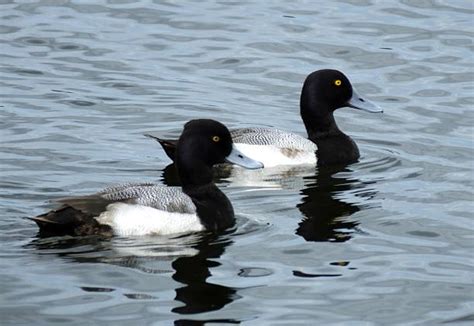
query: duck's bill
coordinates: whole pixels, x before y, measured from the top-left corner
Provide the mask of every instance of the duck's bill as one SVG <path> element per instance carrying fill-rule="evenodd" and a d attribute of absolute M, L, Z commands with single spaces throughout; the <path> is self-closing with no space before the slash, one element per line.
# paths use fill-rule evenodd
<path fill-rule="evenodd" d="M 252 159 L 248 157 L 241 152 L 233 145 L 232 151 L 231 152 L 226 158 L 227 162 L 241 166 L 248 169 L 256 169 L 263 168 L 264 164 L 260 162 Z"/>
<path fill-rule="evenodd" d="M 372 102 L 367 100 L 362 97 L 353 89 L 353 93 L 352 98 L 348 101 L 347 105 L 350 107 L 374 113 L 381 113 L 384 111 L 380 107 Z"/>

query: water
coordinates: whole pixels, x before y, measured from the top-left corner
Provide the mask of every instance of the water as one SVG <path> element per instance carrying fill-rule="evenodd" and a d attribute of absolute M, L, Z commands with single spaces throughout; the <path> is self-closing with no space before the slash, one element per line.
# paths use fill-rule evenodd
<path fill-rule="evenodd" d="M 315 5 L 305 1 L 237 2 L 111 1 L 53 2 L 55 1 L 1 1 L 1 155 L 0 312 L 2 325 L 33 324 L 39 325 L 68 324 L 159 325 L 200 323 L 264 325 L 364 324 L 469 324 L 474 320 L 473 259 L 473 120 L 473 3 L 469 1 L 326 1 Z M 217 236 L 203 234 L 176 238 L 170 237 L 96 239 L 38 238 L 36 225 L 22 217 L 37 215 L 52 207 L 50 200 L 68 195 L 92 193 L 107 185 L 127 181 L 176 183 L 169 161 L 159 146 L 141 135 L 147 131 L 176 137 L 185 121 L 199 117 L 217 118 L 231 127 L 258 125 L 305 133 L 298 112 L 299 94 L 304 77 L 311 71 L 330 67 L 346 72 L 360 92 L 384 108 L 383 116 L 344 108 L 336 113 L 339 126 L 358 142 L 362 155 L 360 162 L 340 169 L 306 167 L 253 172 L 221 171 L 216 180 L 232 201 L 238 217 L 237 230 Z"/>

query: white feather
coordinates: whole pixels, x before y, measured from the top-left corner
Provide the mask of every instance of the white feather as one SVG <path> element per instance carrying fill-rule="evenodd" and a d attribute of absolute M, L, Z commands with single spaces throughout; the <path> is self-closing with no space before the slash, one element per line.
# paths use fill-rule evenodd
<path fill-rule="evenodd" d="M 235 147 L 245 155 L 255 160 L 263 163 L 265 168 L 270 167 L 274 167 L 280 165 L 289 165 L 312 164 L 316 164 L 316 155 L 314 151 L 307 151 L 299 150 L 292 153 L 293 155 L 288 156 L 282 148 L 272 145 L 253 145 L 241 143 L 234 143 Z"/>
<path fill-rule="evenodd" d="M 173 213 L 146 206 L 134 204 L 122 203 L 113 203 L 108 205 L 106 211 L 102 212 L 96 219 L 99 223 L 110 225 L 116 235 L 125 236 L 162 235 L 177 233 L 203 231 L 204 228 L 196 214 L 180 213 Z"/>

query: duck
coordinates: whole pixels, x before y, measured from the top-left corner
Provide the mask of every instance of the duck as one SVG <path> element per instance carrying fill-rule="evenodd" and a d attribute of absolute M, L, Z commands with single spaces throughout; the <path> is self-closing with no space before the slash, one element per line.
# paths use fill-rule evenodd
<path fill-rule="evenodd" d="M 265 168 L 286 165 L 315 164 L 319 166 L 344 164 L 345 165 L 357 162 L 360 157 L 360 152 L 354 140 L 339 129 L 334 118 L 334 113 L 338 108 L 349 107 L 374 113 L 384 112 L 379 106 L 360 96 L 346 76 L 340 71 L 332 69 L 322 69 L 310 73 L 304 81 L 300 98 L 300 114 L 307 132 L 307 138 L 294 133 L 273 128 L 261 127 L 251 127 L 232 129 L 231 134 L 235 146 L 248 157 L 263 163 Z M 172 139 L 166 139 L 149 134 L 144 135 L 153 138 L 160 143 L 168 157 L 174 161 L 177 141 Z"/>
<path fill-rule="evenodd" d="M 150 183 L 132 183 L 110 186 L 95 194 L 59 199 L 59 208 L 31 218 L 39 227 L 41 236 L 59 236 L 63 235 L 78 236 L 100 235 L 108 237 L 117 236 L 170 235 L 168 234 L 207 231 L 214 232 L 230 228 L 236 223 L 232 204 L 226 196 L 213 182 L 213 165 L 228 162 L 250 169 L 262 168 L 263 164 L 247 157 L 236 148 L 229 131 L 226 126 L 217 121 L 209 119 L 195 119 L 185 124 L 175 150 L 175 162 L 182 187 L 171 187 Z"/>

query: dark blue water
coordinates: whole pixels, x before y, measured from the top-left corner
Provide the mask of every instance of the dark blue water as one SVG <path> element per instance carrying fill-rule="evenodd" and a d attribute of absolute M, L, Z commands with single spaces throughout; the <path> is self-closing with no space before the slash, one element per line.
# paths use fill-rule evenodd
<path fill-rule="evenodd" d="M 185 325 L 197 320 L 220 324 L 281 325 L 348 324 L 355 325 L 406 324 L 410 325 L 469 324 L 474 320 L 473 252 L 474 114 L 473 3 L 469 1 L 332 1 L 313 3 L 302 1 L 245 2 L 247 1 L 114 1 L 1 1 L 0 8 L 1 211 L 0 228 L 0 313 L 2 325 L 35 324 Z M 37 226 L 23 217 L 38 215 L 53 206 L 50 199 L 95 192 L 107 185 L 131 181 L 176 183 L 169 161 L 157 144 L 141 135 L 147 131 L 167 136 L 177 136 L 186 120 L 199 117 L 216 118 L 233 128 L 250 125 L 271 126 L 305 134 L 298 107 L 301 85 L 307 74 L 322 67 L 344 70 L 360 92 L 386 110 L 382 116 L 349 109 L 338 110 L 336 118 L 341 128 L 356 140 L 362 153 L 361 162 L 339 169 L 306 167 L 272 169 L 263 171 L 221 170 L 216 178 L 237 212 L 238 228 L 229 234 L 111 239 L 37 238 Z"/>

